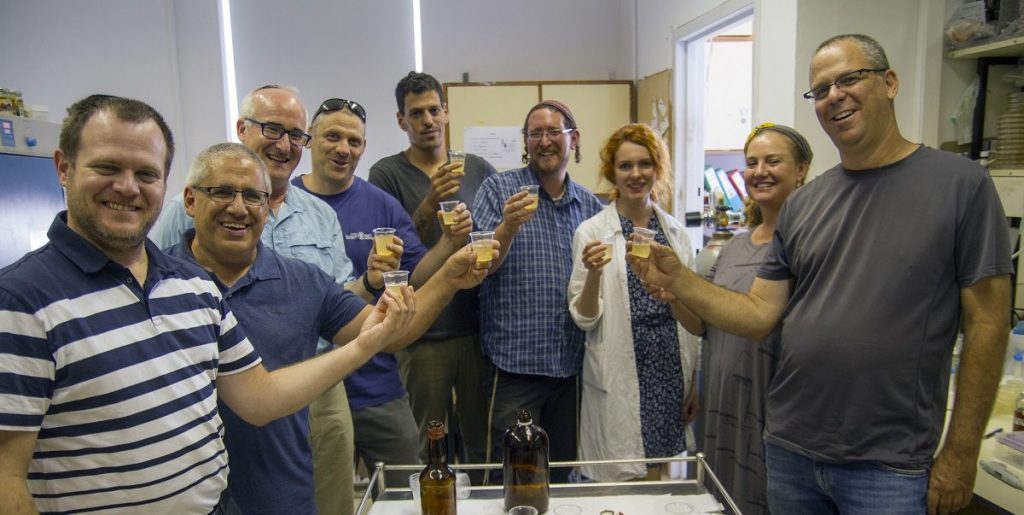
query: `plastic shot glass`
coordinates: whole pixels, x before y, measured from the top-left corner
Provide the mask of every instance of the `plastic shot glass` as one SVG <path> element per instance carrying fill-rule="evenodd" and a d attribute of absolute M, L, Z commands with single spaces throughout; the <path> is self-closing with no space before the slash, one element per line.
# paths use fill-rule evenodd
<path fill-rule="evenodd" d="M 471 484 L 469 475 L 467 473 L 459 472 L 456 475 L 456 495 L 459 500 L 470 498 L 471 493 Z"/>
<path fill-rule="evenodd" d="M 374 242 L 376 253 L 381 256 L 388 256 L 392 255 L 392 251 L 386 247 L 392 242 L 396 231 L 394 228 L 377 228 L 373 230 Z"/>
<path fill-rule="evenodd" d="M 493 257 L 493 250 L 491 242 L 494 238 L 494 231 L 477 231 L 469 233 L 471 246 L 476 254 L 476 264 L 478 268 L 489 268 Z"/>
<path fill-rule="evenodd" d="M 451 149 L 448 153 L 448 158 L 450 163 L 461 165 L 453 169 L 451 173 L 454 175 L 462 176 L 465 175 L 465 170 L 464 172 L 466 153 L 462 151 L 451 151 Z"/>
<path fill-rule="evenodd" d="M 525 191 L 529 194 L 527 198 L 531 201 L 525 208 L 527 211 L 536 211 L 539 205 L 539 185 L 526 185 L 521 187 L 520 186 L 520 191 Z"/>
<path fill-rule="evenodd" d="M 410 475 L 409 478 L 409 486 L 412 493 L 413 500 L 418 512 L 420 504 L 420 486 L 419 481 L 420 473 L 417 472 Z"/>
<path fill-rule="evenodd" d="M 439 203 L 442 214 L 444 225 L 449 226 L 455 223 L 454 217 L 455 215 L 455 210 L 459 202 L 460 201 L 455 200 L 453 201 L 443 201 Z"/>
<path fill-rule="evenodd" d="M 639 258 L 649 258 L 650 254 L 650 245 L 655 235 L 655 231 L 645 228 L 638 227 L 634 229 L 633 236 L 633 244 L 631 254 Z"/>
<path fill-rule="evenodd" d="M 401 296 L 401 287 L 408 284 L 409 271 L 391 271 L 383 273 L 383 277 L 386 291 L 393 291 L 396 295 Z"/>

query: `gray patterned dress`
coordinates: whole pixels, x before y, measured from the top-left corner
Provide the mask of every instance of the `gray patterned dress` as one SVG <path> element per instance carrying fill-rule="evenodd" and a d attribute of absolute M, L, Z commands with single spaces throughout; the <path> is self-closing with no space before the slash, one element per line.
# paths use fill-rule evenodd
<path fill-rule="evenodd" d="M 702 355 L 704 436 L 702 448 L 712 469 L 717 475 L 744 515 L 768 513 L 767 502 L 763 436 L 767 387 L 778 363 L 779 332 L 775 331 L 763 342 L 751 341 L 708 325 Z M 747 292 L 770 245 L 755 245 L 750 238 L 750 232 L 736 234 L 720 253 L 709 277 L 714 283 L 734 291 Z"/>

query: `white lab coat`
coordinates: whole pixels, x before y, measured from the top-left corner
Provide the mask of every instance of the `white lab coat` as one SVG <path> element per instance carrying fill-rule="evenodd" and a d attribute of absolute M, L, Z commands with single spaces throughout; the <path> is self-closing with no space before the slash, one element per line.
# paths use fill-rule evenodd
<path fill-rule="evenodd" d="M 644 452 L 641 432 L 638 382 L 633 343 L 625 257 L 626 250 L 616 206 L 612 202 L 577 228 L 572 243 L 573 268 L 568 290 L 569 310 L 577 326 L 586 332 L 586 349 L 584 358 L 579 452 L 581 460 L 644 458 Z M 600 285 L 598 312 L 595 317 L 583 317 L 576 308 L 588 272 L 582 263 L 582 251 L 588 241 L 604 239 L 615 234 L 612 259 L 603 269 Z M 692 269 L 694 265 L 693 254 L 682 224 L 656 206 L 656 215 L 671 247 L 675 250 L 681 261 Z M 619 465 L 583 466 L 583 473 L 593 479 L 604 482 L 625 480 L 646 476 L 645 464 L 623 464 Z M 698 338 L 690 334 L 677 324 L 685 392 L 689 392 L 698 357 Z M 687 451 L 696 450 L 692 428 L 686 427 Z"/>

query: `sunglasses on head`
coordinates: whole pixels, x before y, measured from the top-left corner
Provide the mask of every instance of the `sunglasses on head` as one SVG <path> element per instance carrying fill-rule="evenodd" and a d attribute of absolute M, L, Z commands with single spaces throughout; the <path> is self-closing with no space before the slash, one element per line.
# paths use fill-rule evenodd
<path fill-rule="evenodd" d="M 314 121 L 322 114 L 341 110 L 347 108 L 353 113 L 360 118 L 363 123 L 366 124 L 366 113 L 364 108 L 357 102 L 339 98 L 331 98 L 323 102 L 313 116 Z"/>

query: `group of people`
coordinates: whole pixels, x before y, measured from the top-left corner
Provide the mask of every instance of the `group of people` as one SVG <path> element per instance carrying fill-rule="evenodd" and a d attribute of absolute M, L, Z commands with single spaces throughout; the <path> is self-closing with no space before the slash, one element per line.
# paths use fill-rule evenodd
<path fill-rule="evenodd" d="M 500 461 L 502 433 L 524 406 L 548 432 L 552 461 L 669 457 L 700 448 L 743 513 L 950 513 L 969 503 L 982 431 L 992 404 L 1009 322 L 1009 241 L 997 195 L 985 171 L 968 160 L 909 142 L 898 132 L 893 105 L 899 82 L 880 45 L 868 36 L 847 33 L 822 42 L 811 60 L 809 99 L 842 162 L 803 187 L 813 155 L 805 138 L 792 128 L 766 123 L 754 128 L 744 145 L 748 229 L 725 246 L 708 278 L 693 273 L 693 250 L 680 223 L 657 204 L 668 195 L 671 167 L 665 143 L 646 125 L 632 123 L 611 134 L 600 151 L 600 175 L 613 185 L 606 205 L 568 176 L 570 162 L 579 159 L 581 133 L 569 105 L 542 100 L 524 116 L 524 168 L 499 173 L 478 155 L 449 161 L 445 138 L 447 108 L 442 87 L 431 75 L 411 72 L 396 86 L 397 123 L 411 145 L 371 166 L 367 181 L 354 174 L 366 147 L 367 111 L 358 102 L 334 97 L 321 103 L 310 120 L 295 88 L 265 85 L 244 97 L 236 127 L 239 142 L 211 145 L 192 161 L 183 192 L 162 202 L 175 143 L 160 114 L 141 101 L 104 95 L 89 96 L 69 107 L 54 160 L 68 203 L 49 228 L 49 243 L 0 272 L 0 489 L 0 512 L 352 513 L 353 462 L 407 464 L 423 459 L 427 421 L 446 419 L 461 443 L 460 459 L 473 463 Z M 616 464 L 552 469 L 552 481 L 617 481 L 656 477 L 658 467 Z M 952 348 L 958 330 L 966 337 L 946 443 L 939 450 Z M 466 241 L 473 230 L 493 232 L 490 264 L 481 264 Z M 649 257 L 632 255 L 635 233 L 653 233 Z M 408 270 L 408 286 L 385 289 L 384 275 Z M 311 173 L 293 177 L 305 147 L 311 151 Z M 395 229 L 390 245 L 374 245 L 374 228 Z M 448 224 L 438 202 L 459 202 Z M 702 436 L 689 429 L 696 416 L 705 418 Z M 406 478 L 389 472 L 389 486 L 405 485 Z"/>

